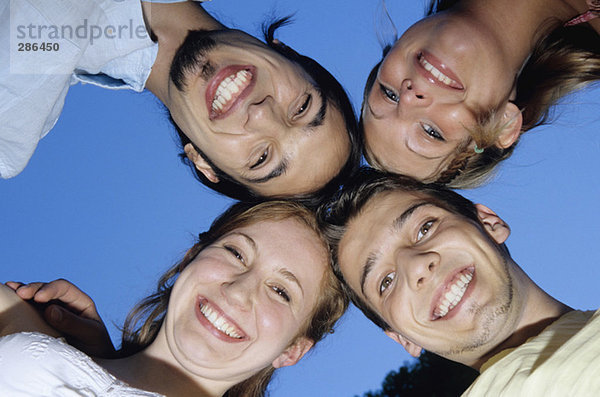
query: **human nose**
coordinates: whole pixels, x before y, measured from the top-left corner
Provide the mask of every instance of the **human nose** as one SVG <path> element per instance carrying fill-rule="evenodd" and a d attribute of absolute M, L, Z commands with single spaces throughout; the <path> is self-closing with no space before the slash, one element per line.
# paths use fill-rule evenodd
<path fill-rule="evenodd" d="M 407 106 L 414 106 L 425 107 L 430 105 L 433 101 L 432 95 L 416 85 L 416 83 L 410 79 L 406 79 L 402 81 L 400 88 L 400 104 Z"/>
<path fill-rule="evenodd" d="M 432 252 L 410 252 L 398 256 L 398 261 L 405 271 L 405 276 L 409 287 L 415 290 L 418 290 L 422 288 L 429 282 L 436 272 L 439 265 L 439 254 Z"/>
<path fill-rule="evenodd" d="M 257 280 L 250 273 L 242 273 L 227 281 L 221 284 L 221 293 L 229 304 L 242 310 L 246 310 L 250 309 L 254 301 L 254 297 L 257 289 Z"/>
<path fill-rule="evenodd" d="M 249 105 L 248 110 L 248 120 L 246 126 L 248 130 L 253 131 L 267 132 L 281 130 L 281 126 L 283 125 L 283 118 L 276 105 L 274 98 L 270 96 L 267 96 L 260 101 Z"/>

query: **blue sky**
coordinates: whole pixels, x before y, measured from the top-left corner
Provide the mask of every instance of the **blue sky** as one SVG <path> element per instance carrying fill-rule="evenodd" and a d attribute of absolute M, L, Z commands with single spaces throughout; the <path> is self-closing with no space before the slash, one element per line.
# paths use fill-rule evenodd
<path fill-rule="evenodd" d="M 95 87 L 78 85 L 70 89 L 62 116 L 53 131 L 43 139 L 25 171 L 12 180 L 0 181 L 0 260 L 3 280 L 46 281 L 61 277 L 72 281 L 95 298 L 101 314 L 117 338 L 117 328 L 132 305 L 151 291 L 159 275 L 182 256 L 193 240 L 231 201 L 202 187 L 178 161 L 174 136 L 161 105 L 151 94 L 103 90 Z M 515 259 L 543 289 L 574 308 L 589 309 L 598 307 L 600 219 L 600 188 L 598 173 L 600 169 L 600 90 L 593 88 L 567 99 L 556 111 L 557 122 L 525 135 L 512 158 L 505 162 L 495 180 L 486 187 L 465 192 L 468 197 L 491 207 L 513 227 L 508 245 Z M 214 0 L 205 7 L 226 24 L 256 34 L 265 16 L 295 14 L 295 24 L 281 29 L 280 38 L 295 49 L 316 58 L 342 81 L 358 108 L 365 78 L 381 52 L 377 38 L 379 1 L 336 1 Z M 297 366 L 280 371 L 271 385 L 272 396 L 354 396 L 379 387 L 385 375 L 410 357 L 353 309 L 340 321 L 338 329 Z M 421 17 L 425 6 L 421 1 L 388 0 L 388 8 L 400 32 Z"/>

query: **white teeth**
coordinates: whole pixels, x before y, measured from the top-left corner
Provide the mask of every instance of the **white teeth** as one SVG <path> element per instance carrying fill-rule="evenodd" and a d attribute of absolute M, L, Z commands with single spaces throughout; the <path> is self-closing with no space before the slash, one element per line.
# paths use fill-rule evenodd
<path fill-rule="evenodd" d="M 455 307 L 461 300 L 469 284 L 473 277 L 471 273 L 463 273 L 450 287 L 443 297 L 440 303 L 434 312 L 434 315 L 438 318 L 444 317 L 447 313 Z"/>
<path fill-rule="evenodd" d="M 420 64 L 424 67 L 424 69 L 428 71 L 439 81 L 449 86 L 453 84 L 458 86 L 458 83 L 452 79 L 445 75 L 426 60 L 424 56 L 420 56 L 419 59 Z"/>
<path fill-rule="evenodd" d="M 250 72 L 246 70 L 242 70 L 224 79 L 218 86 L 211 106 L 213 111 L 217 111 L 222 110 L 229 101 L 233 98 L 235 94 L 246 88 L 249 83 L 249 79 L 251 76 Z"/>
<path fill-rule="evenodd" d="M 443 304 L 439 304 L 441 305 L 438 308 L 438 316 L 441 317 L 445 316 L 447 314 L 448 310 L 448 305 Z"/>
<path fill-rule="evenodd" d="M 241 339 L 242 337 L 236 330 L 232 325 L 228 324 L 224 317 L 220 316 L 208 306 L 205 304 L 200 304 L 200 311 L 211 324 L 220 331 L 231 337 L 238 339 Z"/>

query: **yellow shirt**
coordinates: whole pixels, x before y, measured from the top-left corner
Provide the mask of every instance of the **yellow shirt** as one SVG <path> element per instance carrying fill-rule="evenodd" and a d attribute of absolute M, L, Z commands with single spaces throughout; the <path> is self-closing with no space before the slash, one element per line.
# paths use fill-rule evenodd
<path fill-rule="evenodd" d="M 568 396 L 600 396 L 600 310 L 593 312 L 572 311 L 562 316 L 543 331 L 517 348 L 504 350 L 493 357 L 482 366 L 482 373 L 465 393 L 462 397 L 489 396 L 563 397 Z"/>

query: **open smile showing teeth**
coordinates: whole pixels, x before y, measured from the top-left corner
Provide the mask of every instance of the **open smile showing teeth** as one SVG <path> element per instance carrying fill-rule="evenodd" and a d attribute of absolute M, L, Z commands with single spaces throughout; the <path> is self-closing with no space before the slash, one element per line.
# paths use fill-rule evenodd
<path fill-rule="evenodd" d="M 447 76 L 434 66 L 428 62 L 423 54 L 419 54 L 418 59 L 419 62 L 423 67 L 426 70 L 436 79 L 440 82 L 452 88 L 456 88 L 459 89 L 463 86 L 458 82 L 454 80 Z"/>
<path fill-rule="evenodd" d="M 240 93 L 251 83 L 252 75 L 250 71 L 244 69 L 232 74 L 221 81 L 217 89 L 211 105 L 213 112 L 221 112 L 227 110 L 235 100 Z"/>
<path fill-rule="evenodd" d="M 435 309 L 433 314 L 435 319 L 441 318 L 447 315 L 449 311 L 450 311 L 460 303 L 473 277 L 474 268 L 469 268 L 461 272 L 452 280 L 452 284 L 448 287 L 446 292 Z"/>
<path fill-rule="evenodd" d="M 210 307 L 207 301 L 200 302 L 200 311 L 209 322 L 217 329 L 226 335 L 232 338 L 239 339 L 243 339 L 243 333 L 239 330 L 233 325 L 228 322 L 223 316 L 219 315 L 217 311 Z"/>

